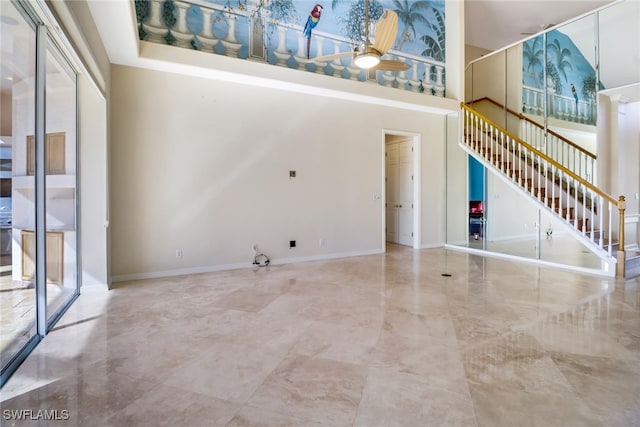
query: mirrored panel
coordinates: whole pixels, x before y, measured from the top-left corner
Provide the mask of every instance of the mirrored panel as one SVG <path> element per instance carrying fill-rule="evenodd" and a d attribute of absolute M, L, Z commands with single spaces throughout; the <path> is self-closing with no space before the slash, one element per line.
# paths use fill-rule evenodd
<path fill-rule="evenodd" d="M 598 17 L 599 34 L 600 80 L 604 88 L 609 89 L 638 83 L 640 78 L 640 1 L 634 0 L 628 0 L 616 4 L 599 12 Z"/>
<path fill-rule="evenodd" d="M 597 79 L 596 71 L 598 67 L 596 39 L 596 15 L 592 14 L 558 27 L 546 32 L 546 65 L 545 74 L 547 113 L 549 120 L 549 125 L 566 125 L 566 122 L 579 124 L 596 125 L 596 107 Z"/>
<path fill-rule="evenodd" d="M 486 215 L 485 245 L 487 250 L 499 253 L 528 258 L 537 258 L 536 245 L 538 236 L 537 232 L 538 214 L 538 208 L 529 196 L 523 194 L 512 181 L 505 180 L 493 174 L 488 174 L 487 179 L 487 194 L 485 207 Z"/>

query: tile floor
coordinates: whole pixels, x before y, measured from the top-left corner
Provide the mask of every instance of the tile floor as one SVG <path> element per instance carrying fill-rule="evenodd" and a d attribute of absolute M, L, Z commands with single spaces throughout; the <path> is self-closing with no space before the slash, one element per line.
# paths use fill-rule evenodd
<path fill-rule="evenodd" d="M 5 365 L 26 345 L 30 338 L 36 335 L 36 295 L 35 288 L 32 283 L 13 280 L 11 275 L 2 275 L 0 279 L 0 364 Z M 56 313 L 74 294 L 74 290 L 57 285 L 48 284 L 46 292 L 48 310 L 52 313 Z"/>
<path fill-rule="evenodd" d="M 440 249 L 418 251 L 390 245 L 388 254 L 122 283 L 110 291 L 88 288 L 0 392 L 2 425 L 129 426 L 625 426 L 640 425 L 640 280 L 617 281 Z M 43 415 L 37 410 L 57 410 L 56 416 L 69 419 L 46 423 L 10 421 L 7 410 L 17 410 L 33 419 Z"/>

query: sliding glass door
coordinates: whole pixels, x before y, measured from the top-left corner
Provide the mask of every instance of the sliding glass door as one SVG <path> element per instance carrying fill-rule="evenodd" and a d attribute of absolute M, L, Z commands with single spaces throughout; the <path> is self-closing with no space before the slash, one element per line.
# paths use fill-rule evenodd
<path fill-rule="evenodd" d="M 77 154 L 77 89 L 76 74 L 27 2 L 0 1 L 1 55 L 1 84 L 0 203 L 0 232 L 2 252 L 0 256 L 0 332 L 1 370 L 0 385 L 4 384 L 11 374 L 78 295 L 76 212 Z"/>
<path fill-rule="evenodd" d="M 35 193 L 34 181 L 26 176 L 26 141 L 34 139 L 36 123 L 36 59 L 37 49 L 36 36 L 37 30 L 36 23 L 11 3 L 6 1 L 0 1 L 0 25 L 2 45 L 0 64 L 1 103 L 0 116 L 0 151 L 1 159 L 0 176 L 2 187 L 0 201 L 0 237 L 1 241 L 0 268 L 0 356 L 3 380 L 6 368 L 19 359 L 23 350 L 35 345 L 38 339 L 35 282 L 35 256 L 21 256 L 20 239 L 23 225 L 35 221 Z M 22 272 L 25 268 L 33 270 L 33 276 L 23 281 Z"/>

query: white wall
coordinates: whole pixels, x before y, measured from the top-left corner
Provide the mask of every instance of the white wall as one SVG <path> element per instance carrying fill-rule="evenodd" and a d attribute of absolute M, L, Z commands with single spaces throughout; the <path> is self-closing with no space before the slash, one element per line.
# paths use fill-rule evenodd
<path fill-rule="evenodd" d="M 111 71 L 111 187 L 112 265 L 114 280 L 246 266 L 254 259 L 251 247 L 255 242 L 275 262 L 381 252 L 384 211 L 381 200 L 376 200 L 373 194 L 382 194 L 384 186 L 383 128 L 420 134 L 422 141 L 422 185 L 423 193 L 422 244 L 431 246 L 444 244 L 444 204 L 443 195 L 445 118 L 440 115 L 182 75 L 115 65 Z M 289 241 L 296 239 L 298 247 L 289 250 Z M 296 170 L 297 178 L 289 179 L 289 170 Z M 182 249 L 183 258 L 176 258 L 176 249 Z"/>
<path fill-rule="evenodd" d="M 79 80 L 79 99 L 80 111 L 79 117 L 80 191 L 80 213 L 82 285 L 104 285 L 108 283 L 108 251 L 107 241 L 108 201 L 107 180 L 108 172 L 107 125 L 107 107 L 105 99 L 84 75 Z"/>

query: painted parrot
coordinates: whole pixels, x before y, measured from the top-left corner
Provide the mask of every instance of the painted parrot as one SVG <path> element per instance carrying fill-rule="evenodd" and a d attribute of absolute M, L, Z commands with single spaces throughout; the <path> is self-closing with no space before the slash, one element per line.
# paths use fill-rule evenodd
<path fill-rule="evenodd" d="M 307 56 L 307 59 L 309 59 L 310 46 L 312 29 L 313 29 L 317 26 L 321 16 L 323 10 L 323 6 L 319 4 L 316 4 L 310 13 L 306 23 L 303 31 L 304 35 L 307 39 L 307 48 L 306 52 Z"/>

